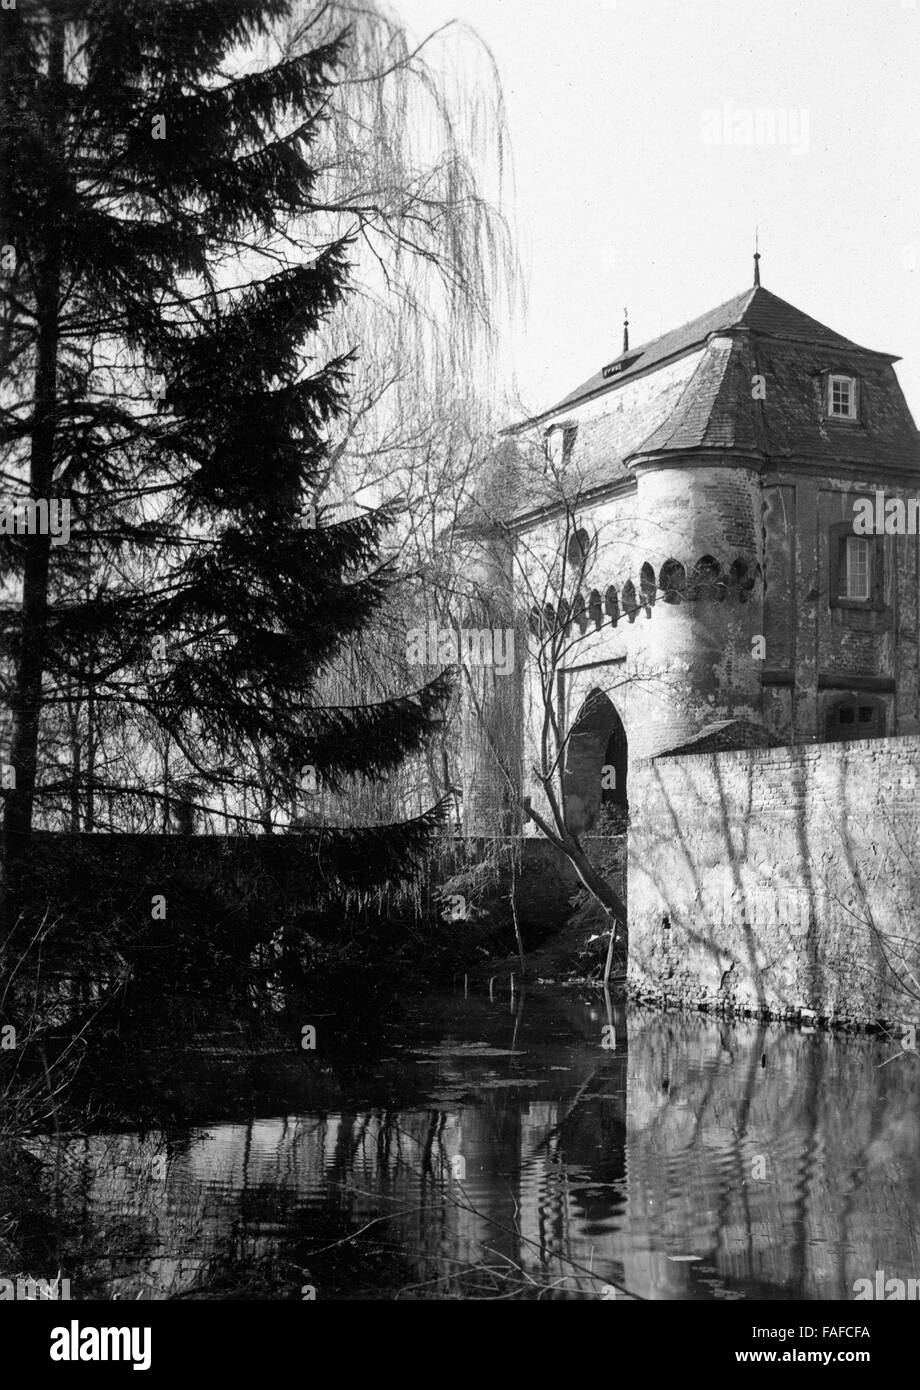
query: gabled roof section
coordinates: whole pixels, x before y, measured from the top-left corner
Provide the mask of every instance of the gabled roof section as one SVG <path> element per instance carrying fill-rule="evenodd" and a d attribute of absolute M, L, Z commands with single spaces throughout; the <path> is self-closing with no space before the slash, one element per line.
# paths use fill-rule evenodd
<path fill-rule="evenodd" d="M 513 432 L 557 415 L 584 401 L 614 390 L 622 384 L 702 346 L 713 334 L 734 329 L 743 329 L 765 337 L 832 349 L 869 353 L 890 363 L 897 361 L 898 357 L 864 348 L 807 315 L 761 286 L 754 286 L 719 306 L 650 342 L 621 354 L 552 408 L 512 428 Z"/>

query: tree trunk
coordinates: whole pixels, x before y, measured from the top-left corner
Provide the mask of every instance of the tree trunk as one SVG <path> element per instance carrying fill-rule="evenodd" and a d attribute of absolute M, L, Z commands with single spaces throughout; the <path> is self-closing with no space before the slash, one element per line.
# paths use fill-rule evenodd
<path fill-rule="evenodd" d="M 530 805 L 526 805 L 526 812 L 549 841 L 568 858 L 584 887 L 604 909 L 610 919 L 610 940 L 605 967 L 604 984 L 608 983 L 612 962 L 613 949 L 621 928 L 625 931 L 627 920 L 625 905 L 608 881 L 591 863 L 577 836 L 562 827 L 557 834 Z"/>
<path fill-rule="evenodd" d="M 86 777 L 86 811 L 84 828 L 86 832 L 93 832 L 95 828 L 96 813 L 95 808 L 95 789 L 94 784 L 96 759 L 94 667 L 96 657 L 95 642 L 91 640 L 89 646 L 87 693 L 87 708 Z"/>
<path fill-rule="evenodd" d="M 37 754 L 47 631 L 50 535 L 23 536 L 24 557 L 19 657 L 12 699 L 11 761 L 16 783 L 7 793 L 4 823 L 4 914 L 9 924 L 19 912 L 30 847 L 37 768 Z M 31 499 L 51 499 L 54 479 L 62 241 L 59 209 L 55 205 L 54 189 L 49 189 L 46 224 L 47 238 L 37 275 L 36 298 L 37 335 L 34 398 L 31 434 L 29 489 Z M 48 64 L 49 100 L 49 139 L 59 142 L 61 122 L 60 98 L 64 68 L 64 25 L 58 20 L 51 27 Z"/>

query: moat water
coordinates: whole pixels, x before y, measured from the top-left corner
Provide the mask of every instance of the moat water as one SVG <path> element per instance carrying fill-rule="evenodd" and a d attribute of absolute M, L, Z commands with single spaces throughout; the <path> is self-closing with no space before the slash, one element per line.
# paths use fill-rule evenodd
<path fill-rule="evenodd" d="M 252 1061 L 215 1051 L 181 1067 L 176 1080 L 197 1116 L 194 1124 L 163 1130 L 62 1136 L 31 1140 L 59 1232 L 55 1258 L 76 1299 L 258 1298 L 281 1299 L 852 1299 L 858 1278 L 920 1276 L 920 1059 L 891 1042 L 654 1011 L 567 990 L 532 989 L 513 998 L 455 994 L 409 1001 L 405 1017 L 372 1059 L 341 1070 L 323 1062 L 321 1030 L 316 1050 Z"/>

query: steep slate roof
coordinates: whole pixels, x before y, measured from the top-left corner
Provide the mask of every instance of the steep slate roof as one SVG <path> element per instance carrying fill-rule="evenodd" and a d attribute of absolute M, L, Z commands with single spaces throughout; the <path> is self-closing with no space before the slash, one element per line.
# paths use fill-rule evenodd
<path fill-rule="evenodd" d="M 747 343 L 743 339 L 721 338 L 709 346 L 672 414 L 632 452 L 641 454 L 671 450 L 711 447 L 766 451 L 767 443 L 762 413 L 751 398 L 752 377 L 755 373 Z"/>
<path fill-rule="evenodd" d="M 760 286 L 754 286 L 677 329 L 619 356 L 551 409 L 505 430 L 503 447 L 497 452 L 486 513 L 512 519 L 559 500 L 559 484 L 525 463 L 526 453 L 541 448 L 542 428 L 549 421 L 578 423 L 576 438 L 564 471 L 563 483 L 568 496 L 635 480 L 634 462 L 648 455 L 734 449 L 778 463 L 798 457 L 833 466 L 845 463 L 873 468 L 920 467 L 920 440 L 892 366 L 898 357 L 861 347 Z M 857 372 L 861 383 L 861 420 L 857 424 L 826 419 L 822 397 L 825 373 L 836 368 Z M 610 405 L 579 419 L 579 406 L 611 393 Z M 767 388 L 763 399 L 753 398 L 753 377 L 760 375 Z M 615 392 L 638 378 L 647 380 L 617 400 Z"/>
<path fill-rule="evenodd" d="M 719 306 L 650 342 L 621 354 L 577 388 L 551 409 L 517 427 L 521 428 L 562 412 L 580 402 L 618 387 L 621 383 L 705 343 L 710 335 L 734 328 L 746 328 L 756 333 L 786 340 L 858 351 L 868 351 L 810 317 L 760 285 L 746 290 Z M 886 354 L 878 354 L 890 362 L 898 359 Z M 624 364 L 618 373 L 610 370 Z"/>
<path fill-rule="evenodd" d="M 674 411 L 633 452 L 631 457 L 669 452 L 735 449 L 760 455 L 777 464 L 786 459 L 803 458 L 832 467 L 846 463 L 874 468 L 920 466 L 920 440 L 891 364 L 892 357 L 851 346 L 729 330 L 726 336 L 711 342 Z M 858 372 L 862 396 L 859 423 L 827 419 L 822 398 L 826 371 L 850 366 Z M 764 379 L 765 398 L 755 400 L 751 385 L 756 375 Z"/>

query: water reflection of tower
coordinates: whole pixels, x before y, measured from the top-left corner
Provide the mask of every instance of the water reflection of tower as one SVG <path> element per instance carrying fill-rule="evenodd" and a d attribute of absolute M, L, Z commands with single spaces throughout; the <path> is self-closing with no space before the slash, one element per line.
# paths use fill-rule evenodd
<path fill-rule="evenodd" d="M 554 1101 L 530 1102 L 522 1113 L 519 1200 L 520 1208 L 519 1219 L 522 1238 L 522 1263 L 527 1267 L 539 1264 L 543 1253 L 554 1248 L 551 1243 L 551 1234 L 556 1223 L 565 1228 L 566 1220 L 563 1208 L 563 1190 L 557 1181 L 558 1145 L 553 1133 L 558 1122 L 559 1104 Z"/>
<path fill-rule="evenodd" d="M 520 1108 L 509 1104 L 502 1090 L 486 1092 L 483 1104 L 463 1108 L 460 1113 L 466 1176 L 457 1216 L 458 1257 L 472 1265 L 482 1262 L 484 1243 L 512 1259 L 517 1259 L 519 1246 L 515 1230 L 521 1147 Z"/>

